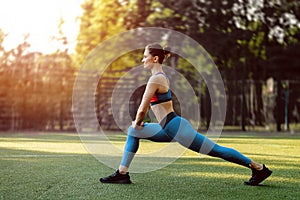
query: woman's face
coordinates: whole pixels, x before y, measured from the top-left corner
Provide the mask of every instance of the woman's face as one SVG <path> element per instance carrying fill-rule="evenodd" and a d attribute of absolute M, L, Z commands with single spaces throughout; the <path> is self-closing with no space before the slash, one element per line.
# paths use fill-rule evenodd
<path fill-rule="evenodd" d="M 146 48 L 144 52 L 144 55 L 142 61 L 144 64 L 144 68 L 149 69 L 151 69 L 153 67 L 154 61 L 154 57 L 150 54 L 148 49 Z"/>

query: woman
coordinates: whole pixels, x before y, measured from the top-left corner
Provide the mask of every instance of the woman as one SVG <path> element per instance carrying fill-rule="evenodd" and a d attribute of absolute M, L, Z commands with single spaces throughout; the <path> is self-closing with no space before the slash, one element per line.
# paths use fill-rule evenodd
<path fill-rule="evenodd" d="M 160 44 L 156 43 L 147 45 L 144 52 L 144 56 L 142 60 L 144 64 L 144 68 L 150 70 L 152 74 L 148 82 L 140 105 L 137 112 L 135 120 L 129 128 L 127 139 L 123 156 L 121 163 L 117 171 L 108 177 L 100 178 L 101 183 L 120 183 L 127 184 L 131 182 L 128 169 L 133 158 L 139 147 L 139 140 L 142 138 L 157 142 L 170 142 L 175 140 L 184 146 L 194 151 L 221 158 L 228 161 L 250 168 L 252 171 L 252 176 L 249 181 L 243 182 L 247 185 L 257 185 L 271 175 L 272 172 L 262 164 L 257 163 L 233 149 L 221 146 L 215 143 L 203 135 L 194 130 L 190 123 L 185 119 L 175 114 L 174 109 L 173 109 L 171 93 L 169 86 L 169 81 L 166 75 L 163 71 L 162 66 L 163 61 L 166 56 L 170 55 L 170 51 L 162 48 Z M 149 108 L 151 104 L 151 108 L 157 119 L 160 123 L 144 123 L 143 120 Z"/>

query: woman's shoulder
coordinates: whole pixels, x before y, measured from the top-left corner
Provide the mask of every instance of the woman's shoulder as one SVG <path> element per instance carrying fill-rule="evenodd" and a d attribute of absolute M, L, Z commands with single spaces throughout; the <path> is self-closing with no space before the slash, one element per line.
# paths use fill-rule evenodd
<path fill-rule="evenodd" d="M 156 74 L 154 75 L 153 75 L 150 77 L 148 82 L 151 83 L 160 83 L 160 84 L 166 80 L 166 79 L 165 75 L 161 74 Z"/>

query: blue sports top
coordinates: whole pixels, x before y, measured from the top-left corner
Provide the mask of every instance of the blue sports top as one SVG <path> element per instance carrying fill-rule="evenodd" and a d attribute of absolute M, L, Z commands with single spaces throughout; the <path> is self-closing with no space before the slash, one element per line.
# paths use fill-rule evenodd
<path fill-rule="evenodd" d="M 170 88 L 166 93 L 160 93 L 156 92 L 153 96 L 150 101 L 150 105 L 152 106 L 158 104 L 172 100 L 171 92 Z M 163 75 L 168 79 L 168 78 L 164 73 L 160 72 L 154 75 L 162 74 Z"/>

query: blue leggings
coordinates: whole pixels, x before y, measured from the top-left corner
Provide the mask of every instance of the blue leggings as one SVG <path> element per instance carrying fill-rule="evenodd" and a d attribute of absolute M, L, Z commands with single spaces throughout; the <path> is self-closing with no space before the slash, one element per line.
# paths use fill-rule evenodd
<path fill-rule="evenodd" d="M 175 116 L 163 127 L 157 123 L 145 123 L 143 130 L 136 130 L 131 126 L 129 126 L 127 139 L 123 156 L 121 163 L 122 167 L 123 166 L 129 167 L 132 160 L 139 147 L 139 139 L 145 139 L 150 140 L 156 142 L 170 142 L 175 141 L 179 143 L 185 147 L 196 152 L 214 157 L 218 157 L 223 159 L 249 168 L 252 161 L 234 149 L 221 146 L 196 131 L 187 120 L 179 116 Z"/>

